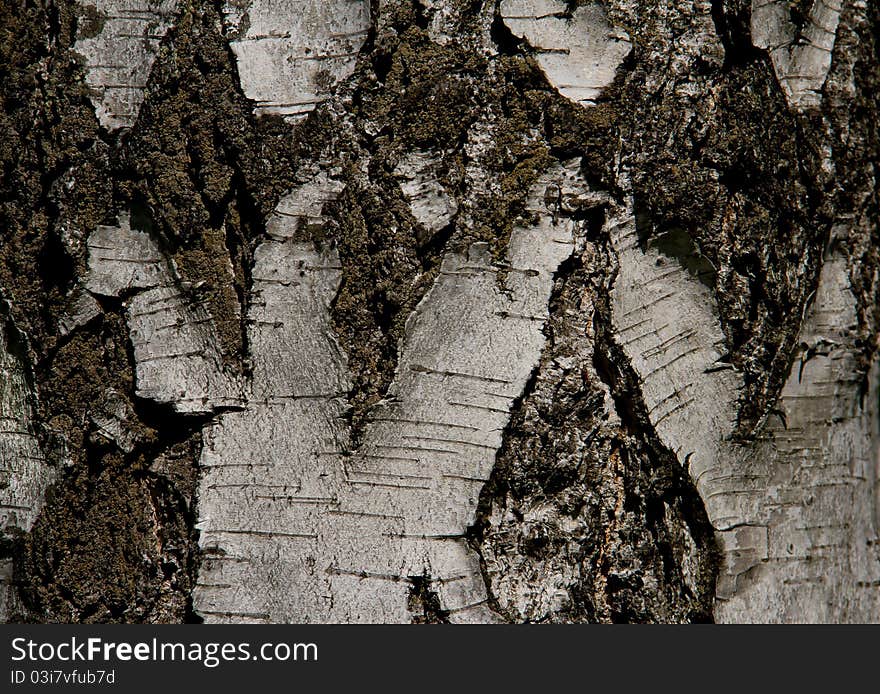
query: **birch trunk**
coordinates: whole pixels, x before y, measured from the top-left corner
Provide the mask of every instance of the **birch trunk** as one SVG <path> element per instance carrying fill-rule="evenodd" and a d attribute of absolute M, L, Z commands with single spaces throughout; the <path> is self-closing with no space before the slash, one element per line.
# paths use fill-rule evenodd
<path fill-rule="evenodd" d="M 878 404 L 877 100 L 879 8 L 866 0 L 688 0 L 497 0 L 263 1 L 29 0 L 3 5 L 0 288 L 5 304 L 0 336 L 0 614 L 4 621 L 133 622 L 880 622 L 880 440 Z"/>

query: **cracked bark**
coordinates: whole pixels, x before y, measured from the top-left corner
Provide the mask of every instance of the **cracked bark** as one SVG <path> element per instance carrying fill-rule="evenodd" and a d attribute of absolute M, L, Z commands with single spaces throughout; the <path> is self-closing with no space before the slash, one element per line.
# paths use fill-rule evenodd
<path fill-rule="evenodd" d="M 5 300 L 0 445 L 1 615 L 12 621 L 410 622 L 877 621 L 878 587 L 877 191 L 878 7 L 864 2 L 695 2 L 387 0 L 303 3 L 296 11 L 272 2 L 102 2 L 30 0 L 3 7 L 2 98 L 0 290 Z"/>

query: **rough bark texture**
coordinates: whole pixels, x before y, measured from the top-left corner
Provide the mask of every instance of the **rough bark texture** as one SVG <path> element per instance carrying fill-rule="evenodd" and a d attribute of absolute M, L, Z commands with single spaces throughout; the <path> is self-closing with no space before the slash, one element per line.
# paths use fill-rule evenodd
<path fill-rule="evenodd" d="M 3 0 L 0 29 L 0 616 L 7 621 L 124 622 L 499 622 L 880 621 L 880 438 L 877 348 L 880 271 L 877 184 L 880 8 L 867 0 L 587 0 L 169 1 Z"/>

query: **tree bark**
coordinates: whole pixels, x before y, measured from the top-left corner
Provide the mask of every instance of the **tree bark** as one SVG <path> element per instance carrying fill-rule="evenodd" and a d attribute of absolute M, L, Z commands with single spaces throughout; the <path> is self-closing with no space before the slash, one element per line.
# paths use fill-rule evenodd
<path fill-rule="evenodd" d="M 865 0 L 650 0 L 345 0 L 280 3 L 261 0 L 4 0 L 1 26 L 0 323 L 0 618 L 7 622 L 880 622 L 878 342 L 878 6 Z"/>

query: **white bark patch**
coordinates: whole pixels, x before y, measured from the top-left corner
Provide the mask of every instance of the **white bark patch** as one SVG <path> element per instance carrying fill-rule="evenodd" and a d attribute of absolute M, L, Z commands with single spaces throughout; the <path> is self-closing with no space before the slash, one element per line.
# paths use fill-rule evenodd
<path fill-rule="evenodd" d="M 42 506 L 45 490 L 54 479 L 54 470 L 46 462 L 32 427 L 33 415 L 32 394 L 27 381 L 24 365 L 12 346 L 11 327 L 5 318 L 0 323 L 0 532 L 10 535 L 17 531 L 26 532 L 30 530 Z M 0 560 L 0 623 L 7 622 L 16 598 L 14 589 L 12 560 L 4 558 Z"/>
<path fill-rule="evenodd" d="M 608 217 L 612 243 L 618 257 L 619 268 L 611 293 L 615 334 L 641 379 L 642 393 L 658 437 L 687 465 L 706 504 L 710 521 L 719 530 L 745 522 L 737 500 L 715 495 L 714 480 L 728 473 L 724 440 L 735 428 L 740 376 L 720 360 L 725 352 L 724 336 L 716 313 L 712 292 L 674 258 L 667 257 L 650 244 L 645 252 L 640 248 L 634 218 L 628 208 Z"/>
<path fill-rule="evenodd" d="M 259 248 L 254 271 L 254 301 L 248 316 L 254 363 L 253 395 L 245 411 L 224 414 L 206 430 L 199 493 L 200 546 L 205 554 L 194 596 L 194 608 L 209 622 L 255 622 L 324 621 L 333 605 L 326 555 L 338 542 L 332 531 L 342 480 L 342 456 L 348 442 L 344 418 L 348 385 L 346 361 L 333 336 L 329 320 L 329 309 L 342 272 L 335 251 L 317 252 L 309 242 L 266 242 Z"/>
<path fill-rule="evenodd" d="M 428 233 L 428 237 L 419 239 L 423 243 L 443 228 L 449 225 L 457 212 L 457 203 L 448 194 L 438 178 L 438 162 L 431 153 L 416 151 L 404 157 L 394 170 L 394 174 L 399 178 L 401 189 L 410 204 L 411 211 L 416 220 Z"/>
<path fill-rule="evenodd" d="M 850 287 L 846 258 L 836 251 L 826 256 L 814 302 L 807 312 L 801 333 L 801 346 L 778 403 L 779 416 L 772 418 L 765 437 L 755 451 L 753 468 L 763 475 L 759 513 L 749 534 L 756 537 L 741 539 L 744 549 L 763 560 L 749 572 L 737 574 L 735 582 L 728 582 L 726 599 L 718 604 L 716 616 L 720 621 L 875 622 L 880 620 L 880 548 L 877 523 L 877 373 L 871 373 L 868 392 L 863 393 L 856 358 L 856 303 Z M 845 237 L 846 226 L 836 230 Z"/>
<path fill-rule="evenodd" d="M 751 21 L 752 42 L 754 46 L 768 50 L 777 78 L 791 107 L 801 110 L 820 107 L 821 92 L 831 66 L 833 50 L 842 7 L 842 0 L 814 0 L 803 27 L 799 30 L 792 21 L 788 0 L 752 0 Z"/>
<path fill-rule="evenodd" d="M 120 226 L 98 226 L 88 239 L 89 271 L 85 287 L 95 295 L 123 296 L 136 366 L 136 396 L 172 405 L 180 413 L 203 413 L 241 404 L 241 386 L 236 377 L 225 370 L 218 348 L 219 341 L 213 320 L 206 307 L 185 290 L 176 278 L 172 267 L 148 233 L 131 228 L 128 215 L 120 215 Z"/>
<path fill-rule="evenodd" d="M 478 563 L 464 537 L 474 518 L 479 491 L 489 477 L 510 411 L 539 359 L 554 272 L 572 252 L 576 222 L 543 204 L 549 186 L 552 200 L 577 198 L 584 190 L 574 174 L 560 167 L 534 186 L 528 207 L 539 216 L 536 225 L 513 230 L 505 265 L 494 264 L 484 244 L 473 244 L 467 254 L 448 253 L 436 282 L 408 320 L 395 379 L 386 398 L 371 413 L 358 451 L 348 452 L 348 430 L 343 418 L 348 378 L 345 359 L 330 329 L 329 308 L 342 274 L 334 251 L 317 251 L 308 243 L 272 239 L 260 248 L 254 273 L 257 297 L 250 316 L 254 356 L 254 396 L 245 412 L 223 414 L 206 436 L 200 497 L 201 544 L 206 553 L 194 599 L 196 609 L 210 622 L 409 622 L 410 577 L 426 577 L 453 621 L 493 621 Z"/>
<path fill-rule="evenodd" d="M 358 54 L 366 38 L 370 23 L 370 3 L 366 0 L 304 0 L 294 3 L 278 2 L 274 0 L 254 0 L 248 4 L 229 2 L 224 6 L 224 16 L 231 47 L 235 54 L 242 88 L 246 96 L 256 103 L 255 114 L 277 114 L 291 120 L 303 117 L 329 96 L 337 82 L 345 79 L 353 72 Z"/>
<path fill-rule="evenodd" d="M 745 446 L 731 442 L 741 377 L 718 358 L 725 348 L 711 292 L 673 259 L 667 258 L 651 246 L 641 251 L 630 209 L 609 218 L 609 229 L 620 267 L 612 292 L 613 318 L 618 338 L 641 379 L 643 396 L 658 436 L 688 468 L 722 544 L 725 559 L 717 587 L 716 620 L 736 622 L 789 621 L 876 621 L 880 573 L 876 545 L 876 431 L 873 423 L 876 387 L 862 403 L 855 363 L 855 309 L 844 258 L 833 255 L 826 260 L 814 304 L 808 312 L 802 331 L 801 363 L 797 360 L 777 406 L 785 421 L 770 421 L 763 440 Z"/>
<path fill-rule="evenodd" d="M 322 207 L 342 189 L 339 183 L 323 174 L 284 197 L 267 223 L 269 238 L 256 251 L 247 327 L 254 369 L 252 391 L 245 411 L 222 414 L 205 432 L 199 491 L 199 543 L 205 555 L 193 598 L 195 609 L 209 622 L 251 622 L 320 621 L 331 603 L 326 563 L 320 567 L 316 560 L 330 545 L 321 534 L 325 516 L 338 508 L 343 454 L 347 447 L 347 426 L 343 419 L 349 385 L 346 357 L 335 340 L 330 322 L 330 305 L 341 281 L 341 266 L 335 249 L 316 250 L 313 243 L 293 240 L 303 225 L 322 224 Z"/>
<path fill-rule="evenodd" d="M 336 198 L 343 188 L 342 182 L 325 172 L 320 172 L 307 184 L 294 190 L 282 198 L 266 223 L 266 231 L 270 238 L 277 241 L 284 241 L 291 238 L 298 232 L 304 232 L 309 225 L 321 227 L 324 223 L 323 208 L 326 203 Z"/>
<path fill-rule="evenodd" d="M 623 29 L 613 26 L 608 20 L 604 9 L 599 3 L 582 5 L 569 15 L 565 0 L 501 0 L 500 12 L 505 24 L 515 36 L 525 39 L 535 50 L 537 60 L 551 84 L 566 98 L 583 105 L 593 105 L 603 89 L 613 81 L 617 68 L 631 50 L 630 38 Z"/>
<path fill-rule="evenodd" d="M 84 326 L 101 314 L 100 307 L 93 295 L 82 287 L 77 287 L 70 294 L 67 305 L 67 310 L 58 323 L 59 333 L 63 336 L 68 335 L 80 327 Z"/>
<path fill-rule="evenodd" d="M 79 0 L 80 7 L 95 14 L 101 28 L 95 36 L 79 38 L 72 49 L 85 57 L 86 83 L 94 91 L 91 97 L 100 124 L 110 131 L 131 127 L 136 120 L 144 97 L 144 90 L 161 41 L 173 23 L 178 0 Z"/>

